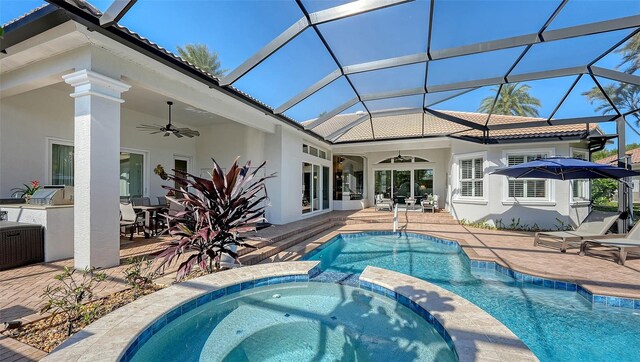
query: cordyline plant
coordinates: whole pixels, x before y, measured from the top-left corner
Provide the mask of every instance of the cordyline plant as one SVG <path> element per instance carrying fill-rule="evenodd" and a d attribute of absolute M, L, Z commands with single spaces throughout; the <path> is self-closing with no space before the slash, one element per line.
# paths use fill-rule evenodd
<path fill-rule="evenodd" d="M 264 221 L 264 201 L 268 199 L 264 180 L 276 176 L 273 174 L 259 178 L 255 176 L 262 170 L 266 162 L 250 171 L 251 165 L 250 161 L 242 167 L 238 165 L 238 159 L 235 160 L 226 175 L 214 159 L 210 179 L 172 170 L 176 173 L 167 177 L 181 187 L 162 186 L 175 195 L 181 195 L 169 200 L 182 206 L 184 211 L 166 215 L 169 226 L 169 234 L 177 239 L 177 243 L 171 245 L 157 256 L 162 259 L 159 269 L 169 265 L 185 253 L 193 251 L 179 266 L 176 279 L 180 280 L 190 273 L 196 265 L 206 274 L 220 269 L 220 260 L 223 254 L 227 254 L 237 261 L 238 256 L 234 249 L 240 246 L 251 247 L 240 234 L 255 230 L 258 223 Z"/>

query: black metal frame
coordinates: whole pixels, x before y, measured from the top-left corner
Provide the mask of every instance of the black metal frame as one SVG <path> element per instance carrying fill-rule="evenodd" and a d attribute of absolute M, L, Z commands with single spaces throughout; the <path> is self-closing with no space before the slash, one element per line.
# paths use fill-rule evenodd
<path fill-rule="evenodd" d="M 559 124 L 606 122 L 603 118 L 587 117 L 583 119 L 556 120 L 552 118 L 571 92 L 582 75 L 588 75 L 600 86 L 595 76 L 640 86 L 640 77 L 612 70 L 600 68 L 594 64 L 640 31 L 640 14 L 632 16 L 553 30 L 547 28 L 569 0 L 561 0 L 557 8 L 537 33 L 501 39 L 434 51 L 430 49 L 435 0 L 430 0 L 428 39 L 426 54 L 417 54 L 347 66 L 342 66 L 316 25 L 392 6 L 397 6 L 413 0 L 369 0 L 359 7 L 353 7 L 347 4 L 312 13 L 308 12 L 300 0 L 295 0 L 305 16 L 221 80 L 198 70 L 174 55 L 131 33 L 127 29 L 115 26 L 118 20 L 135 4 L 136 0 L 116 0 L 105 13 L 97 16 L 81 9 L 65 0 L 46 0 L 64 10 L 64 17 L 59 10 L 45 8 L 30 20 L 52 14 L 55 19 L 39 22 L 31 21 L 14 34 L 8 26 L 4 39 L 0 41 L 0 50 L 5 50 L 18 42 L 45 30 L 68 17 L 88 27 L 183 73 L 205 84 L 315 137 L 333 143 L 331 139 L 317 135 L 312 129 L 348 108 L 360 102 L 365 108 L 371 122 L 373 140 L 377 140 L 373 131 L 372 112 L 366 107 L 365 100 L 392 98 L 402 96 L 423 94 L 423 111 L 433 112 L 426 104 L 426 94 L 441 91 L 474 89 L 488 85 L 499 85 L 529 80 L 544 79 L 576 74 L 576 80 L 569 89 L 546 121 L 506 125 L 490 125 L 491 111 L 487 116 L 487 120 L 482 130 L 488 135 L 488 130 L 544 126 Z M 339 68 L 274 110 L 232 87 L 233 83 L 292 40 L 303 31 L 310 28 L 314 30 Z M 510 75 L 513 70 L 535 44 L 614 31 L 622 29 L 634 29 L 633 31 L 585 66 L 550 70 L 526 74 Z M 527 46 L 504 76 L 428 87 L 428 66 L 431 61 L 516 47 Z M 414 89 L 367 95 L 361 95 L 348 77 L 352 74 L 425 62 L 424 89 Z M 305 126 L 285 116 L 284 112 L 344 75 L 356 97 Z M 449 121 L 470 127 L 469 122 L 455 117 L 449 117 Z M 620 117 L 620 113 L 605 93 L 606 99 Z M 476 130 L 480 125 L 471 122 Z M 630 110 L 627 114 L 635 113 L 639 110 Z M 501 93 L 497 92 L 494 105 Z M 34 27 L 37 22 L 40 26 Z"/>

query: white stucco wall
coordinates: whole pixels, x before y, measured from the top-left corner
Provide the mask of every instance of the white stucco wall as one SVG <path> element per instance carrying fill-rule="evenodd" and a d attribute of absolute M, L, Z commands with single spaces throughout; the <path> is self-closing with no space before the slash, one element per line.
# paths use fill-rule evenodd
<path fill-rule="evenodd" d="M 71 86 L 68 93 L 55 87 L 46 87 L 0 100 L 0 197 L 8 197 L 11 189 L 36 179 L 46 184 L 50 181 L 48 140 L 57 140 L 73 142 L 74 132 L 74 111 L 73 100 L 70 96 Z M 190 156 L 195 160 L 196 148 L 196 139 L 165 137 L 159 135 L 152 135 L 134 128 L 140 124 L 164 124 L 166 120 L 129 109 L 124 103 L 121 115 L 121 148 L 135 152 L 141 152 L 146 155 L 145 194 L 152 197 L 161 196 L 166 193 L 161 187 L 163 181 L 151 171 L 158 164 L 162 164 L 168 172 L 172 168 L 174 155 Z"/>
<path fill-rule="evenodd" d="M 449 197 L 447 204 L 452 215 L 460 220 L 476 221 L 483 220 L 493 224 L 499 219 L 503 224 L 510 225 L 513 221 L 532 226 L 536 224 L 542 228 L 553 228 L 559 224 L 558 219 L 575 225 L 585 217 L 588 212 L 588 203 L 582 202 L 572 203 L 570 182 L 551 180 L 548 190 L 549 194 L 548 200 L 538 201 L 518 201 L 508 200 L 506 196 L 508 179 L 503 176 L 489 174 L 497 168 L 506 167 L 506 153 L 517 152 L 515 153 L 547 152 L 551 155 L 560 156 L 570 156 L 571 147 L 582 148 L 586 146 L 576 143 L 562 142 L 526 143 L 506 145 L 481 145 L 452 139 L 451 145 L 450 170 L 450 181 L 447 193 Z M 485 197 L 480 200 L 464 200 L 459 197 L 459 170 L 456 157 L 465 157 L 473 154 L 482 155 L 485 159 L 484 193 Z"/>

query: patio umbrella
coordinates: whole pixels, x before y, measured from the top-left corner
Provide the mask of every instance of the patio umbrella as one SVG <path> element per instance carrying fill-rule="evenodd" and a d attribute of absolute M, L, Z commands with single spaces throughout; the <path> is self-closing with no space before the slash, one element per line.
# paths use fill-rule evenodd
<path fill-rule="evenodd" d="M 562 157 L 552 157 L 550 158 L 540 159 L 496 170 L 491 174 L 503 175 L 516 178 L 534 178 L 564 180 L 609 178 L 618 180 L 624 184 L 627 190 L 631 188 L 630 182 L 620 179 L 636 176 L 640 176 L 640 172 L 625 169 L 607 164 L 601 164 L 574 158 Z M 633 210 L 631 206 L 631 202 L 627 201 L 626 209 L 628 209 L 629 214 L 632 218 Z"/>
<path fill-rule="evenodd" d="M 620 179 L 635 176 L 640 176 L 640 172 L 630 170 L 606 164 L 601 164 L 573 158 L 561 157 L 552 157 L 550 158 L 540 159 L 496 170 L 491 174 L 503 175 L 516 178 L 538 178 L 564 180 L 605 178 Z"/>

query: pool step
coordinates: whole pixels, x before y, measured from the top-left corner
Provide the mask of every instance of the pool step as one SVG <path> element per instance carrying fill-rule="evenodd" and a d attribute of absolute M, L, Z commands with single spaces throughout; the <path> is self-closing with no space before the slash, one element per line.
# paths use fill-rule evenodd
<path fill-rule="evenodd" d="M 239 257 L 240 261 L 243 265 L 254 265 L 266 259 L 274 256 L 287 249 L 294 247 L 296 245 L 312 238 L 315 239 L 318 235 L 335 227 L 337 223 L 324 221 L 326 222 L 319 223 L 310 228 L 305 228 L 304 231 L 298 230 L 292 232 L 290 236 L 286 238 L 278 238 L 281 240 L 274 240 L 266 245 L 261 247 L 258 249 L 253 249 Z"/>
<path fill-rule="evenodd" d="M 246 243 L 251 245 L 254 247 L 242 247 L 238 249 L 238 255 L 242 256 L 250 253 L 274 243 L 287 239 L 300 234 L 303 230 L 311 230 L 329 224 L 334 225 L 337 223 L 344 224 L 344 222 L 322 220 L 320 221 L 313 222 L 303 227 L 290 230 L 290 231 L 272 236 L 268 236 L 268 229 L 262 232 L 252 233 L 248 233 L 243 236 L 247 237 Z M 255 235 L 255 240 L 250 238 Z"/>

